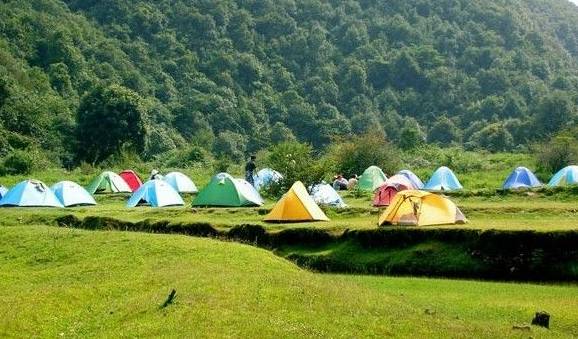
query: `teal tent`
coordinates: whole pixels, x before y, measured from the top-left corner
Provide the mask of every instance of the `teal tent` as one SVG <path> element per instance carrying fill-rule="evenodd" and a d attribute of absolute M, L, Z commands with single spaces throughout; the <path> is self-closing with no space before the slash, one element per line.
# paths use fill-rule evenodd
<path fill-rule="evenodd" d="M 551 179 L 548 184 L 550 187 L 563 186 L 574 185 L 578 184 L 578 166 L 567 166 L 556 173 Z"/>
<path fill-rule="evenodd" d="M 380 168 L 376 166 L 371 166 L 365 170 L 359 179 L 358 186 L 360 190 L 365 191 L 372 192 L 374 191 L 386 182 L 387 178 L 386 176 Z"/>
<path fill-rule="evenodd" d="M 52 186 L 51 189 L 62 204 L 66 207 L 78 206 L 85 205 L 96 205 L 96 201 L 94 199 L 84 188 L 77 184 L 73 182 L 69 181 L 62 181 Z"/>
<path fill-rule="evenodd" d="M 138 188 L 129 199 L 127 203 L 127 207 L 135 207 L 140 204 L 147 204 L 153 207 L 180 206 L 184 206 L 184 202 L 176 190 L 168 183 L 161 179 L 154 179 L 149 181 Z"/>
<path fill-rule="evenodd" d="M 8 191 L 8 192 L 0 201 L 0 206 L 4 207 L 64 207 L 52 191 L 45 184 L 40 181 L 34 180 L 26 180 L 21 182 Z"/>
<path fill-rule="evenodd" d="M 451 169 L 444 166 L 439 168 L 435 171 L 430 179 L 424 187 L 424 190 L 431 191 L 451 191 L 464 189 L 456 176 Z"/>

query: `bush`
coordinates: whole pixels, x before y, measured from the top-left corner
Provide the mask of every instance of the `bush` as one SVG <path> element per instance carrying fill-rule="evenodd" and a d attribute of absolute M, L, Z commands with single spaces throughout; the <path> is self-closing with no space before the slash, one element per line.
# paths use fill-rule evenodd
<path fill-rule="evenodd" d="M 270 148 L 268 158 L 264 161 L 268 166 L 280 172 L 285 177 L 279 183 L 272 185 L 267 193 L 273 196 L 279 196 L 289 189 L 290 186 L 296 181 L 302 181 L 306 187 L 312 184 L 322 181 L 328 173 L 328 165 L 323 161 L 315 158 L 313 154 L 313 149 L 310 145 L 294 141 L 275 145 Z"/>
<path fill-rule="evenodd" d="M 401 168 L 401 153 L 396 147 L 384 138 L 382 134 L 376 133 L 368 133 L 363 135 L 354 137 L 348 140 L 339 141 L 330 146 L 327 156 L 329 165 L 331 163 L 335 173 L 341 173 L 347 177 L 362 173 L 368 166 L 375 165 L 381 168 L 385 173 L 390 174 L 396 173 Z"/>
<path fill-rule="evenodd" d="M 181 168 L 186 168 L 198 166 L 204 166 L 209 165 L 212 161 L 212 156 L 203 148 L 199 146 L 194 145 L 184 149 L 176 150 L 167 154 L 163 157 L 159 157 L 159 161 L 164 165 L 160 167 Z"/>
<path fill-rule="evenodd" d="M 17 150 L 12 152 L 7 156 L 6 156 L 2 162 L 2 166 L 1 173 L 11 175 L 22 174 L 30 174 L 34 167 L 34 160 L 30 153 L 25 151 Z"/>
<path fill-rule="evenodd" d="M 577 141 L 576 138 L 568 133 L 563 133 L 553 138 L 545 144 L 537 145 L 534 147 L 538 165 L 537 171 L 543 174 L 551 175 L 562 168 L 574 163 L 578 160 L 578 148 L 576 145 Z"/>

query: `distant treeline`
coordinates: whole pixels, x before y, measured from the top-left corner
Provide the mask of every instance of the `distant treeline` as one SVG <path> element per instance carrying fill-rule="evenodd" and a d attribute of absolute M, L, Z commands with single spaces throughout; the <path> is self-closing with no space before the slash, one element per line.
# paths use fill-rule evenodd
<path fill-rule="evenodd" d="M 38 154 L 53 164 L 73 166 L 81 162 L 98 163 L 127 149 L 147 161 L 197 145 L 219 158 L 238 160 L 269 145 L 294 140 L 309 143 L 318 151 L 336 139 L 377 131 L 400 148 L 410 149 L 426 142 L 494 151 L 511 150 L 539 141 L 576 123 L 578 98 L 578 8 L 560 0 L 361 0 L 187 0 L 5 0 L 0 3 L 0 160 L 18 152 Z"/>

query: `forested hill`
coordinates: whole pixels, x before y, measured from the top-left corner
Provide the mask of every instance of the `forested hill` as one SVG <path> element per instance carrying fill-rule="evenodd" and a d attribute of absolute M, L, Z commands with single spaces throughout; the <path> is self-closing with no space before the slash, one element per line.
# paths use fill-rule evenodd
<path fill-rule="evenodd" d="M 440 144 L 461 143 L 471 148 L 511 149 L 556 132 L 575 120 L 578 94 L 578 7 L 563 0 L 145 0 L 2 0 L 0 8 L 0 157 L 23 148 L 38 148 L 64 162 L 79 158 L 74 154 L 98 148 L 97 135 L 106 135 L 104 121 L 119 119 L 119 124 L 131 130 L 129 139 L 119 141 L 131 145 L 146 159 L 195 142 L 219 155 L 234 158 L 284 140 L 296 138 L 322 149 L 334 136 L 356 134 L 369 130 L 383 130 L 389 139 L 407 148 L 423 139 Z M 139 114 L 139 126 L 131 126 L 131 117 L 89 115 L 104 100 L 112 100 L 127 99 Z M 119 148 L 108 144 L 99 151 L 99 161 Z"/>

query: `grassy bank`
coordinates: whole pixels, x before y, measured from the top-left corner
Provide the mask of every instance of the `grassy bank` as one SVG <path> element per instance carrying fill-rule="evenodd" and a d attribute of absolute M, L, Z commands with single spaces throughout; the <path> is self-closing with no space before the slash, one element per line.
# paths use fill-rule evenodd
<path fill-rule="evenodd" d="M 190 237 L 119 232 L 94 232 L 38 226 L 0 228 L 0 318 L 0 337 L 37 337 L 74 336 L 125 337 L 153 336 L 176 337 L 185 333 L 199 337 L 224 336 L 248 337 L 311 336 L 336 337 L 398 336 L 429 337 L 568 337 L 578 333 L 578 289 L 574 285 L 561 286 L 472 282 L 429 279 L 321 275 L 307 272 L 263 250 L 244 245 Z M 552 314 L 551 330 L 533 327 L 529 330 L 512 330 L 513 325 L 529 324 L 534 311 L 545 310 Z M 173 287 L 178 291 L 175 303 L 163 309 L 159 308 Z"/>

